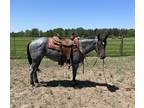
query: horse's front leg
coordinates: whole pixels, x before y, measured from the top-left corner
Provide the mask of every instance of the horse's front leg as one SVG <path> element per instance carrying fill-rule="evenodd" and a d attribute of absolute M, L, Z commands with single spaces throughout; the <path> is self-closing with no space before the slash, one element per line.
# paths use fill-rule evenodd
<path fill-rule="evenodd" d="M 77 85 L 76 80 L 76 76 L 77 70 L 79 66 L 79 63 L 73 63 L 72 66 L 73 78 L 72 80 L 74 84 L 74 86 Z"/>

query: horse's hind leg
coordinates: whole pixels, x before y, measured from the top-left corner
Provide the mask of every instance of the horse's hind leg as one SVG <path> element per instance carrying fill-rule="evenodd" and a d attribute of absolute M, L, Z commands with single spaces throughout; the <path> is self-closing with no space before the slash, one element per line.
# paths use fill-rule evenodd
<path fill-rule="evenodd" d="M 34 75 L 37 69 L 33 67 L 32 66 L 32 70 L 30 76 L 30 84 L 33 86 L 35 86 L 35 84 L 34 81 L 35 83 L 34 79 Z"/>
<path fill-rule="evenodd" d="M 44 56 L 38 57 L 40 59 L 33 61 L 32 65 L 32 69 L 33 69 L 31 77 L 33 80 L 31 80 L 32 84 L 34 83 L 36 83 L 38 86 L 39 84 L 39 83 L 37 75 L 38 68 L 40 64 L 43 57 Z M 35 84 L 34 84 L 34 85 L 35 85 Z"/>
<path fill-rule="evenodd" d="M 32 64 L 32 71 L 30 77 L 31 78 L 30 81 L 31 85 L 34 86 L 35 86 L 35 82 L 36 83 L 38 84 L 39 82 L 37 77 L 37 73 L 38 65 L 34 64 Z"/>
<path fill-rule="evenodd" d="M 38 66 L 39 67 L 41 61 L 40 59 L 38 63 L 37 61 L 36 70 L 34 73 L 34 81 L 35 83 L 39 83 L 37 75 L 37 71 L 39 70 Z"/>
<path fill-rule="evenodd" d="M 34 81 L 35 83 L 39 83 L 37 75 L 37 71 L 38 70 L 34 71 Z"/>
<path fill-rule="evenodd" d="M 35 86 L 35 81 L 37 84 L 38 81 L 36 71 L 37 73 L 38 66 L 37 68 L 37 63 L 33 61 L 31 67 L 32 70 L 30 76 L 30 84 L 31 82 L 32 86 Z"/>

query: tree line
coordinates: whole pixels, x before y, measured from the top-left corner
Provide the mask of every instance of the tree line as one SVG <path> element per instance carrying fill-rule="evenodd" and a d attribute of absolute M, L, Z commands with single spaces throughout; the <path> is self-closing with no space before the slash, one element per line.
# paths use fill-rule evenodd
<path fill-rule="evenodd" d="M 31 30 L 27 30 L 18 32 L 11 32 L 10 35 L 12 37 L 25 37 L 23 36 L 30 37 L 48 37 L 56 35 L 57 33 L 61 36 L 64 37 L 68 37 L 73 33 L 74 33 L 78 36 L 84 38 L 92 36 L 95 36 L 100 33 L 100 34 L 109 33 L 111 38 L 120 37 L 122 36 L 127 37 L 134 37 L 135 35 L 135 29 L 125 29 L 111 28 L 105 29 L 107 28 L 99 29 L 98 28 L 92 29 L 85 29 L 81 27 L 77 28 L 67 29 L 60 28 L 52 29 L 45 31 L 45 32 L 37 28 L 32 28 Z"/>

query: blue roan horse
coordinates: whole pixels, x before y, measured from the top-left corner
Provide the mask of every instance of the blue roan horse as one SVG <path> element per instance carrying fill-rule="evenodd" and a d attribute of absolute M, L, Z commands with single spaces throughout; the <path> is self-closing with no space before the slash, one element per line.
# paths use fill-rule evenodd
<path fill-rule="evenodd" d="M 56 50 L 48 48 L 48 38 L 44 37 L 42 37 L 35 40 L 34 40 L 27 45 L 27 55 L 30 66 L 31 65 L 30 82 L 32 86 L 35 86 L 39 84 L 39 82 L 37 76 L 37 71 L 43 57 L 46 56 L 50 59 L 56 61 L 60 61 L 62 53 Z M 79 66 L 79 63 L 83 61 L 84 57 L 84 55 L 88 54 L 90 51 L 95 50 L 97 52 L 98 56 L 100 59 L 104 59 L 106 56 L 105 57 L 105 52 L 106 42 L 108 35 L 107 35 L 103 38 L 99 35 L 94 39 L 85 39 L 79 40 L 79 45 L 81 52 L 79 51 L 73 52 L 72 63 L 71 62 L 72 68 L 73 78 L 72 80 L 75 86 L 76 82 L 76 76 L 77 70 Z"/>

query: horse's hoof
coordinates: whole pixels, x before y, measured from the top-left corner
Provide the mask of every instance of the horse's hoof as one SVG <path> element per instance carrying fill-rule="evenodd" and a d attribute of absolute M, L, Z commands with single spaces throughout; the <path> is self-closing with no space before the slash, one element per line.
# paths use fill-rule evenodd
<path fill-rule="evenodd" d="M 32 86 L 31 84 L 32 89 L 36 88 L 35 87 L 34 83 Z"/>
<path fill-rule="evenodd" d="M 41 84 L 39 83 L 35 83 L 35 86 L 36 88 L 41 86 Z"/>
<path fill-rule="evenodd" d="M 42 71 L 38 68 L 37 71 L 40 72 Z"/>
<path fill-rule="evenodd" d="M 35 85 L 31 80 L 30 84 L 33 86 L 35 86 Z"/>
<path fill-rule="evenodd" d="M 34 83 L 39 83 L 38 79 L 34 81 L 36 82 Z"/>

